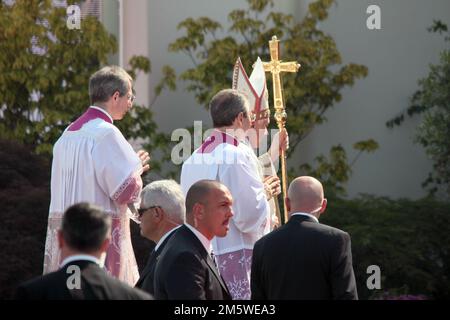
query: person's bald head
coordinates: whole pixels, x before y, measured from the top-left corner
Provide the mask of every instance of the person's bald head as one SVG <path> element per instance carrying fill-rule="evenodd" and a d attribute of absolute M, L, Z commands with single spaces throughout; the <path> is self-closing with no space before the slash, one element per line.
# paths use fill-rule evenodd
<path fill-rule="evenodd" d="M 293 180 L 290 185 L 288 191 L 287 206 L 289 213 L 299 212 L 310 213 L 318 217 L 325 210 L 326 204 L 326 199 L 324 199 L 324 193 L 322 184 L 315 178 L 308 176 L 302 176 Z"/>
<path fill-rule="evenodd" d="M 216 189 L 221 189 L 223 185 L 219 182 L 215 180 L 200 180 L 194 184 L 190 187 L 186 196 L 186 214 L 192 213 L 193 206 L 197 203 L 201 203 L 205 202 L 211 192 Z"/>
<path fill-rule="evenodd" d="M 222 237 L 226 236 L 229 229 L 229 221 L 233 215 L 232 208 L 232 196 L 228 188 L 220 182 L 213 180 L 201 180 L 192 185 L 188 191 L 186 197 L 186 217 L 187 223 L 194 227 L 210 240 L 215 236 Z"/>

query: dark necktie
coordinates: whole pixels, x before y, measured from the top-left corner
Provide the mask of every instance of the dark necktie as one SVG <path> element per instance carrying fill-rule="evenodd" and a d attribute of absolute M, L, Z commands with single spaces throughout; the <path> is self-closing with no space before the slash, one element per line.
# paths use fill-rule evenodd
<path fill-rule="evenodd" d="M 211 251 L 210 256 L 217 270 L 219 271 L 219 269 L 216 261 L 215 256 L 213 251 Z"/>

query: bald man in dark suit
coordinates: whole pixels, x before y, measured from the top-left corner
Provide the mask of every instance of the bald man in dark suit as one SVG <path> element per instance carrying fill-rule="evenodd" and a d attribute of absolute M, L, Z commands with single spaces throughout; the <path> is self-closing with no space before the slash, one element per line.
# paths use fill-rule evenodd
<path fill-rule="evenodd" d="M 327 201 L 324 197 L 323 188 L 320 182 L 312 177 L 303 176 L 297 178 L 291 183 L 286 200 L 286 204 L 290 217 L 288 223 L 257 241 L 254 248 L 252 264 L 251 283 L 252 299 L 257 300 L 326 300 L 343 299 L 354 300 L 358 299 L 354 273 L 352 265 L 351 242 L 349 234 L 341 230 L 319 223 L 319 217 L 326 210 Z"/>

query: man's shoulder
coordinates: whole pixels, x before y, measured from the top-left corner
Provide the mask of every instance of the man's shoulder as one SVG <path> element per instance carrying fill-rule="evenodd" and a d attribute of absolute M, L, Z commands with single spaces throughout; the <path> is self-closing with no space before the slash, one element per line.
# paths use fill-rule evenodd
<path fill-rule="evenodd" d="M 348 238 L 350 237 L 348 233 L 340 229 L 325 224 L 308 221 L 306 221 L 300 224 L 286 224 L 280 227 L 259 239 L 257 243 L 261 244 L 267 241 L 276 241 L 283 238 L 291 238 L 291 236 L 295 234 L 299 234 L 302 232 L 308 233 L 307 234 L 312 237 L 317 237 L 325 239 L 329 239 L 332 241 L 337 238 Z"/>
<path fill-rule="evenodd" d="M 192 237 L 192 236 L 196 236 L 184 225 L 181 225 L 180 227 L 171 234 L 169 239 L 165 242 L 164 247 L 162 251 L 167 251 L 171 250 L 175 252 L 176 251 L 181 251 L 186 249 L 187 248 L 191 248 L 189 244 Z"/>
<path fill-rule="evenodd" d="M 72 139 L 74 136 L 74 132 L 79 134 L 75 136 L 81 137 L 86 136 L 84 137 L 89 137 L 93 138 L 97 140 L 102 138 L 106 136 L 110 136 L 123 137 L 123 136 L 119 129 L 113 124 L 108 122 L 101 119 L 93 119 L 83 125 L 80 129 L 76 131 L 72 131 L 68 130 L 70 125 L 66 129 L 60 137 L 57 142 L 67 139 Z"/>
<path fill-rule="evenodd" d="M 270 242 L 277 241 L 282 238 L 289 237 L 289 233 L 292 232 L 288 229 L 286 224 L 282 226 L 281 226 L 274 230 L 263 236 L 258 240 L 256 241 L 255 246 L 255 247 L 260 246 L 267 242 Z"/>
<path fill-rule="evenodd" d="M 65 282 L 65 277 L 61 270 L 59 270 L 47 274 L 35 277 L 20 284 L 17 288 L 14 299 L 40 299 L 39 297 L 43 298 L 46 296 L 46 292 L 51 288 L 58 287 Z"/>
<path fill-rule="evenodd" d="M 125 283 L 124 283 L 117 279 L 109 275 L 101 269 L 95 270 L 103 279 L 104 285 L 109 287 L 111 293 L 114 297 L 112 298 L 119 299 L 123 299 L 144 300 L 153 300 L 153 297 L 140 289 L 131 287 Z"/>
<path fill-rule="evenodd" d="M 197 240 L 195 235 L 186 226 L 182 226 L 177 229 L 166 243 L 160 254 L 160 259 L 166 257 L 170 257 L 171 259 L 181 257 L 179 256 L 185 257 L 191 255 L 195 255 L 198 250 L 197 245 L 195 245 Z"/>
<path fill-rule="evenodd" d="M 86 129 L 90 131 L 91 133 L 100 138 L 106 136 L 114 136 L 123 137 L 122 133 L 120 131 L 114 124 L 98 119 L 96 119 L 92 124 L 91 126 L 87 126 Z"/>
<path fill-rule="evenodd" d="M 316 223 L 314 227 L 322 234 L 325 236 L 332 237 L 347 237 L 349 236 L 348 233 L 340 229 L 326 224 L 320 223 Z"/>
<path fill-rule="evenodd" d="M 63 270 L 59 269 L 59 270 L 43 275 L 33 278 L 23 283 L 24 286 L 33 287 L 39 286 L 45 284 L 64 280 L 64 275 Z"/>
<path fill-rule="evenodd" d="M 244 150 L 246 149 L 241 146 L 241 142 L 237 145 L 232 144 L 223 142 L 224 143 L 220 143 L 212 149 L 204 148 L 204 146 L 203 145 L 194 150 L 194 151 L 189 158 L 197 157 L 202 156 L 208 156 L 215 157 L 222 156 L 225 154 L 231 154 L 244 155 L 246 151 Z"/>

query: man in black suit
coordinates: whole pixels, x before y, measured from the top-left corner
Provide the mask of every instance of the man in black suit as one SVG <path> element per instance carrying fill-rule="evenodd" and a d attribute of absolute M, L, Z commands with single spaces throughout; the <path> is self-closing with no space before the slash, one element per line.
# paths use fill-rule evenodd
<path fill-rule="evenodd" d="M 150 254 L 148 261 L 144 269 L 141 273 L 140 278 L 136 284 L 137 287 L 153 295 L 154 293 L 154 276 L 156 263 L 167 242 L 171 237 L 176 229 L 185 222 L 185 201 L 183 193 L 179 184 L 172 180 L 161 180 L 150 183 L 142 190 L 141 197 L 141 204 L 139 212 L 141 235 L 157 244 Z"/>
<path fill-rule="evenodd" d="M 186 196 L 186 217 L 187 223 L 180 227 L 170 239 L 160 256 L 156 266 L 154 281 L 155 287 L 155 298 L 165 300 L 219 300 L 230 299 L 230 294 L 219 272 L 211 255 L 211 241 L 215 236 L 223 237 L 227 234 L 230 220 L 233 215 L 232 210 L 232 196 L 227 187 L 217 181 L 209 180 L 201 180 L 192 185 Z"/>
<path fill-rule="evenodd" d="M 342 299 L 358 299 L 354 273 L 352 265 L 351 242 L 348 233 L 332 227 L 318 223 L 318 218 L 325 211 L 327 202 L 324 197 L 323 188 L 319 181 L 311 177 L 303 176 L 295 179 L 289 186 L 288 196 L 285 200 L 290 216 L 288 223 L 257 241 L 254 248 L 251 275 L 251 282 L 252 300 L 271 299 L 291 300 L 298 299 L 319 300 Z"/>
<path fill-rule="evenodd" d="M 143 300 L 153 299 L 150 295 L 140 290 L 132 288 L 107 274 L 100 266 L 102 264 L 101 259 L 106 253 L 110 242 L 111 224 L 111 216 L 102 212 L 100 208 L 86 203 L 81 203 L 69 207 L 64 215 L 61 228 L 58 232 L 58 241 L 61 252 L 62 263 L 59 270 L 29 281 L 19 286 L 14 299 L 27 300 L 128 300 L 134 299 Z"/>

